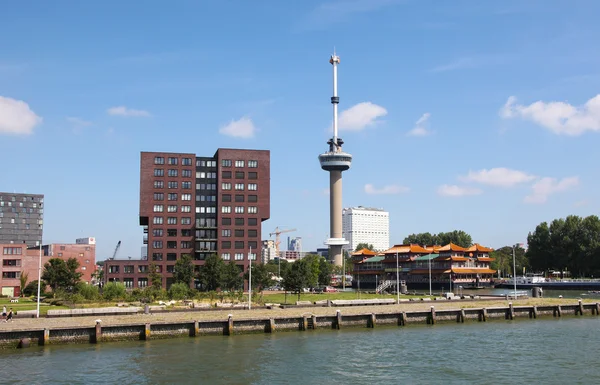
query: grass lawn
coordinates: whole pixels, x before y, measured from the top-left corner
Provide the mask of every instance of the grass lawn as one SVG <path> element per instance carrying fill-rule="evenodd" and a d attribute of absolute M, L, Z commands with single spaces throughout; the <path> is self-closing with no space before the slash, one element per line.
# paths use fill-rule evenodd
<path fill-rule="evenodd" d="M 316 294 L 304 293 L 300 295 L 300 301 L 309 301 L 313 302 L 321 300 L 342 300 L 365 299 L 387 299 L 391 298 L 395 299 L 397 295 L 383 294 L 372 294 L 353 292 L 336 292 L 332 293 L 328 293 Z M 263 301 L 266 303 L 286 303 L 285 293 L 278 293 L 263 292 Z M 294 304 L 298 299 L 297 294 L 293 294 L 287 293 L 287 304 Z M 420 298 L 420 296 L 405 295 L 401 295 L 401 298 Z"/>
<path fill-rule="evenodd" d="M 19 298 L 19 303 L 11 303 L 9 298 L 0 298 L 0 307 L 6 306 L 8 312 L 11 307 L 15 313 L 24 310 L 37 310 L 37 302 L 33 301 L 29 298 Z M 68 309 L 68 306 L 54 306 L 47 304 L 49 303 L 40 302 L 40 315 L 45 315 L 49 309 Z"/>

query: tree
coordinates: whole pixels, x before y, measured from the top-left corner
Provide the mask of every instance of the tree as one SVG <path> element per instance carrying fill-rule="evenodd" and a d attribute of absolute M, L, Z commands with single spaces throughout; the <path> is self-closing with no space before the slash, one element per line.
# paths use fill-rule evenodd
<path fill-rule="evenodd" d="M 372 244 L 366 243 L 359 243 L 356 247 L 355 251 L 359 251 L 363 249 L 367 249 L 372 251 L 374 250 L 374 246 Z"/>
<path fill-rule="evenodd" d="M 189 286 L 191 282 L 194 277 L 194 267 L 191 256 L 188 254 L 183 254 L 179 260 L 177 260 L 174 266 L 173 275 L 174 283 L 183 283 Z"/>
<path fill-rule="evenodd" d="M 69 258 L 66 262 L 59 258 L 51 258 L 44 266 L 44 270 L 41 278 L 51 287 L 53 292 L 56 293 L 57 289 L 72 290 L 80 280 L 82 273 L 78 272 L 79 262 L 74 258 Z"/>
<path fill-rule="evenodd" d="M 123 283 L 117 282 L 108 282 L 104 287 L 103 294 L 102 294 L 105 300 L 121 299 L 125 297 L 126 293 L 126 289 Z"/>
<path fill-rule="evenodd" d="M 176 300 L 181 300 L 185 299 L 189 296 L 190 292 L 190 290 L 189 283 L 181 282 L 177 282 L 173 284 L 172 284 L 169 290 L 169 295 L 171 299 Z"/>
<path fill-rule="evenodd" d="M 150 285 L 151 288 L 156 290 L 160 290 L 162 287 L 162 276 L 158 271 L 158 267 L 155 263 L 150 263 L 149 266 L 148 278 Z"/>
<path fill-rule="evenodd" d="M 317 287 L 319 284 L 319 280 L 321 268 L 321 259 L 325 259 L 322 256 L 314 254 L 309 254 L 300 260 L 293 263 L 294 264 L 301 262 L 303 266 L 303 271 L 305 275 L 305 287 L 310 288 Z M 330 281 L 330 277 L 328 281 Z"/>
<path fill-rule="evenodd" d="M 20 290 L 21 296 L 24 296 L 23 292 L 27 284 L 29 274 L 27 272 L 21 271 L 20 278 Z"/>
<path fill-rule="evenodd" d="M 290 291 L 297 294 L 299 301 L 302 289 L 308 287 L 308 283 L 307 278 L 309 276 L 307 264 L 301 259 L 291 264 L 291 267 L 286 271 L 282 282 L 283 286 L 286 291 Z"/>
<path fill-rule="evenodd" d="M 509 275 L 513 275 L 514 270 L 513 265 L 513 260 L 512 256 L 513 250 L 512 246 L 505 246 L 490 253 L 490 257 L 495 259 L 491 263 L 491 268 L 503 272 L 504 276 Z M 522 272 L 523 268 L 529 269 L 530 267 L 529 262 L 525 254 L 525 250 L 520 247 L 515 247 L 515 258 L 517 267 L 516 271 L 518 276 Z"/>
<path fill-rule="evenodd" d="M 273 274 L 265 264 L 256 264 L 252 263 L 252 280 L 251 284 L 253 288 L 259 291 L 263 291 L 264 288 L 272 285 L 273 279 L 272 281 Z M 247 280 L 249 279 L 249 272 L 247 271 L 244 275 L 244 279 Z"/>
<path fill-rule="evenodd" d="M 319 264 L 318 285 L 325 286 L 331 284 L 331 277 L 333 273 L 333 265 L 322 256 L 319 259 Z"/>
<path fill-rule="evenodd" d="M 442 232 L 433 235 L 428 232 L 424 233 L 412 234 L 408 236 L 403 240 L 403 244 L 417 244 L 422 246 L 431 245 L 445 245 L 452 243 L 462 247 L 470 247 L 473 243 L 471 235 L 462 230 L 455 230 L 450 232 Z"/>
<path fill-rule="evenodd" d="M 412 234 L 403 239 L 403 244 L 417 244 L 422 246 L 439 244 L 436 236 L 428 232 L 424 233 Z"/>
<path fill-rule="evenodd" d="M 241 275 L 241 270 L 234 261 L 230 261 L 230 263 L 224 265 L 221 275 L 221 288 L 225 289 L 229 291 L 233 291 L 240 288 L 243 284 L 243 278 Z"/>
<path fill-rule="evenodd" d="M 26 296 L 30 296 L 37 295 L 38 284 L 38 280 L 35 280 L 28 283 L 22 292 Z M 40 295 L 43 295 L 45 291 L 45 287 L 48 285 L 46 283 L 42 281 L 40 289 Z"/>
<path fill-rule="evenodd" d="M 215 254 L 212 254 L 205 259 L 205 264 L 199 267 L 199 271 L 197 277 L 203 290 L 206 291 L 213 291 L 218 289 L 221 285 L 221 277 L 225 264 L 222 258 Z"/>

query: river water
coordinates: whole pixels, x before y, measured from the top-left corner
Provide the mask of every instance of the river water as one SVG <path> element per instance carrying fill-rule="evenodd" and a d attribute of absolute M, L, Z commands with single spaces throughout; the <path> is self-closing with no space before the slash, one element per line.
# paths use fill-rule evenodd
<path fill-rule="evenodd" d="M 514 321 L 468 322 L 464 324 L 412 325 L 405 327 L 379 327 L 372 329 L 325 330 L 216 337 L 183 338 L 142 342 L 109 343 L 94 345 L 52 346 L 0 352 L 0 376 L 3 383 L 18 384 L 62 383 L 67 384 L 166 384 L 400 384 L 465 384 L 523 384 L 534 383 L 557 384 L 600 384 L 600 367 L 597 363 L 600 323 L 600 317 L 587 316 L 582 317 L 544 318 L 535 320 L 521 319 Z"/>

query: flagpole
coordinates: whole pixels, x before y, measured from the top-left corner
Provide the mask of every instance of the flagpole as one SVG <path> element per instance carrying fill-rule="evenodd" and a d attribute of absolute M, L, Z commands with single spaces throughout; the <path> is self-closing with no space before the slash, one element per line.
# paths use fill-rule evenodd
<path fill-rule="evenodd" d="M 41 282 L 42 262 L 42 240 L 40 237 L 39 254 L 39 258 L 38 275 L 38 279 L 37 300 L 37 305 L 36 318 L 39 318 L 40 314 L 40 302 Z"/>
<path fill-rule="evenodd" d="M 251 266 L 252 262 L 251 257 L 252 253 L 252 249 L 250 246 L 249 261 L 249 292 L 248 305 L 248 309 L 251 309 L 251 298 L 252 294 L 251 283 Z"/>

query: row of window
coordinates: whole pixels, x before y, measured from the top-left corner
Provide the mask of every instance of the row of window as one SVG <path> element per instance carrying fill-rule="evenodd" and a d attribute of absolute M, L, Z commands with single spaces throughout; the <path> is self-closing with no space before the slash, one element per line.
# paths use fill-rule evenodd
<path fill-rule="evenodd" d="M 244 249 L 245 247 L 245 242 L 243 241 L 234 241 L 233 244 L 235 249 Z M 221 244 L 221 248 L 224 249 L 231 249 L 232 243 L 231 241 L 222 241 Z M 247 244 L 248 248 L 257 249 L 257 241 L 248 241 Z"/>
<path fill-rule="evenodd" d="M 222 222 L 221 220 L 222 225 L 227 226 L 228 226 L 232 224 L 232 218 L 222 218 Z M 257 225 L 258 221 L 257 218 L 248 218 L 247 221 L 248 221 L 248 225 L 253 226 Z M 235 225 L 240 226 L 244 225 L 244 219 L 242 218 L 235 218 Z"/>
<path fill-rule="evenodd" d="M 231 202 L 232 198 L 231 194 L 223 194 L 222 197 L 222 202 Z M 236 194 L 235 197 L 235 202 L 244 202 L 245 200 L 245 196 L 240 194 Z M 247 197 L 249 202 L 253 203 L 258 201 L 258 196 L 256 195 L 248 195 Z"/>
<path fill-rule="evenodd" d="M 4 207 L 5 205 L 5 203 L 7 207 L 11 207 L 13 206 L 11 201 L 7 201 L 6 203 L 4 201 L 0 201 L 0 207 Z M 24 207 L 24 206 L 23 202 L 19 202 L 18 208 L 19 207 Z M 34 202 L 31 206 L 34 208 L 37 208 L 37 204 L 35 203 Z M 39 207 L 41 208 L 43 207 L 43 203 L 40 203 Z M 17 207 L 16 202 L 14 206 L 15 207 Z"/>
<path fill-rule="evenodd" d="M 169 193 L 168 192 L 167 197 L 169 201 L 175 201 L 179 198 L 177 193 Z M 191 201 L 192 199 L 192 194 L 184 193 L 185 194 L 181 194 L 181 200 L 184 201 Z M 163 193 L 154 193 L 154 200 L 164 200 L 165 194 Z"/>
<path fill-rule="evenodd" d="M 3 254 L 6 255 L 22 255 L 22 247 L 4 247 L 3 250 Z"/>
<path fill-rule="evenodd" d="M 165 163 L 165 158 L 163 157 L 158 156 L 154 158 L 154 164 L 159 165 L 164 165 Z M 167 164 L 170 165 L 177 165 L 178 163 L 178 158 L 176 157 L 168 157 L 167 160 Z M 181 164 L 185 166 L 191 166 L 192 164 L 192 159 L 190 158 L 182 158 L 181 160 Z"/>
<path fill-rule="evenodd" d="M 3 272 L 2 274 L 2 278 L 5 279 L 16 279 L 20 278 L 21 274 L 21 272 Z"/>
<path fill-rule="evenodd" d="M 196 207 L 196 213 L 205 214 L 215 214 L 216 212 L 216 207 L 212 206 L 213 207 L 209 207 L 199 206 L 201 207 Z"/>
<path fill-rule="evenodd" d="M 231 171 L 223 171 L 222 174 L 222 178 L 225 179 L 229 179 L 233 176 Z M 241 171 L 236 171 L 235 174 L 235 178 L 238 179 L 244 179 L 245 177 L 245 172 Z M 257 172 L 248 172 L 248 179 L 257 179 Z"/>
<path fill-rule="evenodd" d="M 237 214 L 243 214 L 245 209 L 244 206 L 235 206 L 233 211 Z M 248 214 L 256 214 L 258 210 L 259 209 L 255 206 L 248 206 L 247 210 Z M 226 214 L 232 212 L 232 207 L 230 206 L 222 206 L 222 208 L 221 212 Z"/>
<path fill-rule="evenodd" d="M 216 179 L 217 175 L 216 172 L 196 172 L 196 178 L 199 179 Z"/>
<path fill-rule="evenodd" d="M 239 191 L 243 191 L 245 189 L 245 185 L 242 183 L 237 183 L 234 185 L 234 189 Z M 226 183 L 222 183 L 222 190 L 231 190 L 232 188 L 232 184 L 228 182 Z M 252 191 L 256 191 L 257 189 L 257 184 L 253 183 L 249 183 L 248 186 L 248 190 Z"/>
<path fill-rule="evenodd" d="M 168 181 L 166 186 L 170 189 L 177 189 L 179 185 L 177 181 Z M 181 182 L 181 188 L 184 189 L 191 189 L 192 187 L 192 182 L 188 182 L 184 181 L 185 182 Z M 154 188 L 160 188 L 160 189 L 164 188 L 164 181 L 154 181 Z"/>
<path fill-rule="evenodd" d="M 43 214 L 43 209 L 35 210 L 32 208 L 27 208 L 23 207 L 25 208 L 21 208 L 21 213 L 30 214 L 36 213 Z M 0 209 L 0 216 L 2 216 L 4 211 L 8 212 L 17 213 L 19 208 L 13 207 L 9 210 L 8 206 L 5 211 L 1 206 Z"/>
<path fill-rule="evenodd" d="M 199 190 L 216 190 L 216 184 L 212 183 L 213 184 L 208 183 L 210 184 L 196 184 L 196 189 Z"/>
<path fill-rule="evenodd" d="M 192 246 L 193 242 L 189 241 L 180 241 L 180 248 L 183 249 L 188 249 L 192 248 Z M 164 244 L 162 240 L 154 240 L 152 244 L 153 249 L 159 249 L 163 248 L 163 244 Z M 167 241 L 166 244 L 166 248 L 169 249 L 177 249 L 177 241 Z"/>
<path fill-rule="evenodd" d="M 225 159 L 221 161 L 223 167 L 231 167 L 232 165 L 232 160 Z M 248 167 L 250 168 L 254 168 L 258 167 L 258 161 L 254 160 L 249 160 L 248 163 Z M 236 160 L 234 164 L 236 165 L 234 166 L 240 168 L 245 166 L 245 161 L 243 160 Z"/>
<path fill-rule="evenodd" d="M 178 206 L 176 205 L 167 205 L 167 212 L 173 213 L 178 211 Z M 160 204 L 156 204 L 155 206 L 154 204 L 153 211 L 156 212 L 163 212 L 164 210 L 164 205 Z M 181 212 L 186 213 L 192 212 L 191 211 L 191 206 L 189 205 L 182 205 L 181 207 L 180 205 Z"/>
<path fill-rule="evenodd" d="M 36 197 L 38 198 L 32 197 L 23 196 L 22 199 L 23 202 L 27 202 L 28 200 L 33 201 L 39 202 L 43 202 L 43 198 L 41 197 Z M 8 197 L 0 196 L 0 203 L 3 203 L 6 197 L 7 200 L 8 198 Z M 17 200 L 15 196 L 11 196 L 10 199 L 10 201 L 14 202 Z"/>
<path fill-rule="evenodd" d="M 192 218 L 188 217 L 182 217 L 180 223 L 182 225 L 191 225 Z M 154 217 L 153 218 L 153 224 L 163 224 L 164 222 L 164 218 L 160 216 L 156 216 Z M 177 223 L 177 218 L 175 217 L 167 217 L 167 224 L 172 225 L 176 225 Z"/>
<path fill-rule="evenodd" d="M 235 229 L 233 233 L 235 237 L 244 237 L 245 232 L 244 229 Z M 231 237 L 232 233 L 232 229 L 223 229 L 220 234 L 224 237 Z M 257 234 L 257 230 L 248 230 L 248 237 L 252 237 L 254 238 L 258 236 Z"/>
<path fill-rule="evenodd" d="M 209 161 L 201 160 L 197 160 L 196 162 L 196 166 L 199 167 L 216 167 L 216 161 Z"/>
<path fill-rule="evenodd" d="M 236 253 L 235 252 L 234 257 L 236 261 L 243 260 L 244 260 L 244 253 Z M 220 257 L 224 260 L 231 260 L 231 256 L 230 253 L 222 253 Z M 257 254 L 255 253 L 249 253 L 248 255 L 248 259 L 251 260 L 256 260 Z"/>
<path fill-rule="evenodd" d="M 181 229 L 181 236 L 184 237 L 191 237 L 192 235 L 192 230 L 188 229 Z M 153 236 L 157 237 L 161 237 L 164 233 L 163 229 L 157 228 L 153 230 Z M 169 237 L 173 237 L 177 236 L 177 229 L 167 229 L 167 236 Z"/>

